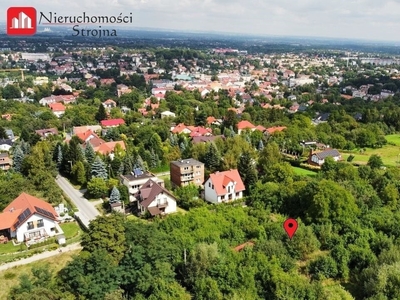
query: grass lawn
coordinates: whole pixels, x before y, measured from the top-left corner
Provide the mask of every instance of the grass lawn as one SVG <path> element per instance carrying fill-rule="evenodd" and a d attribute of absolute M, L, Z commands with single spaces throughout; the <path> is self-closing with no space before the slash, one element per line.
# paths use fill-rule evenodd
<path fill-rule="evenodd" d="M 20 250 L 25 250 L 27 249 L 25 245 L 26 244 L 17 245 L 19 246 L 14 246 L 13 242 L 11 241 L 10 241 L 6 244 L 0 244 L 0 254 L 7 254 L 16 252 Z M 0 298 L 1 300 L 1 296 Z"/>
<path fill-rule="evenodd" d="M 361 153 L 358 151 L 354 151 L 351 153 L 342 153 L 342 157 L 345 161 L 352 153 L 355 157 L 351 163 L 363 164 L 367 164 L 369 157 L 374 154 L 379 155 L 382 159 L 384 165 L 389 166 L 396 166 L 397 162 L 400 158 L 400 146 L 386 145 L 381 148 L 372 149 L 367 147 L 365 153 Z"/>
<path fill-rule="evenodd" d="M 292 167 L 294 171 L 294 172 L 296 175 L 305 176 L 315 176 L 316 174 L 316 172 L 305 169 L 298 167 Z"/>
<path fill-rule="evenodd" d="M 396 134 L 391 134 L 393 135 L 386 135 L 385 137 L 388 142 L 397 145 L 395 146 L 400 146 L 400 135 Z"/>
<path fill-rule="evenodd" d="M 74 237 L 77 236 L 80 230 L 80 229 L 79 225 L 75 222 L 67 222 L 69 223 L 64 223 L 60 224 L 61 229 L 64 231 L 64 234 L 67 240 Z"/>
<path fill-rule="evenodd" d="M 72 256 L 79 253 L 80 250 L 77 250 L 64 253 L 45 259 L 29 264 L 19 266 L 0 272 L 0 299 L 7 299 L 7 295 L 9 292 L 12 286 L 18 284 L 19 280 L 19 276 L 25 273 L 30 273 L 32 267 L 42 266 L 44 264 L 48 264 L 50 270 L 55 273 L 62 269 L 68 262 L 72 260 Z"/>
<path fill-rule="evenodd" d="M 184 214 L 186 214 L 188 211 L 182 208 L 178 207 L 177 208 L 177 212 Z"/>

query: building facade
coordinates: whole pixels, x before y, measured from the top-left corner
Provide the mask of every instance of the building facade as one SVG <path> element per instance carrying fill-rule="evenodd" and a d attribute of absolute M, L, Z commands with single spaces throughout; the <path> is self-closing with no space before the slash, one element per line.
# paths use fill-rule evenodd
<path fill-rule="evenodd" d="M 193 184 L 197 186 L 201 186 L 204 181 L 204 165 L 203 163 L 192 158 L 188 159 L 175 161 L 170 162 L 170 179 L 173 186 L 178 187 L 185 186 L 189 184 Z"/>

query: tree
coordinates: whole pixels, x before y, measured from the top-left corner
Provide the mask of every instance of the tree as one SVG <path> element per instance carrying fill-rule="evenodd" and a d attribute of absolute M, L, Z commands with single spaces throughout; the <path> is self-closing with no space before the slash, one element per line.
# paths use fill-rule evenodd
<path fill-rule="evenodd" d="M 62 147 L 61 145 L 57 145 L 56 154 L 57 152 L 56 156 L 57 154 L 56 160 L 57 168 L 60 172 L 61 169 L 63 160 Z"/>
<path fill-rule="evenodd" d="M 252 186 L 257 182 L 257 174 L 254 166 L 255 162 L 251 157 L 249 152 L 246 151 L 240 156 L 238 164 L 238 171 L 241 177 L 246 188 L 246 191 L 249 191 Z"/>
<path fill-rule="evenodd" d="M 88 182 L 87 186 L 87 190 L 90 195 L 94 198 L 100 198 L 106 196 L 109 189 L 108 190 L 107 182 L 103 179 L 94 177 Z"/>
<path fill-rule="evenodd" d="M 21 147 L 18 144 L 15 148 L 13 156 L 13 169 L 17 172 L 21 172 L 22 168 L 23 161 L 25 156 L 23 152 L 22 151 Z"/>
<path fill-rule="evenodd" d="M 85 153 L 85 157 L 87 162 L 91 165 L 92 165 L 95 159 L 96 155 L 96 154 L 91 144 L 89 143 L 86 144 Z"/>
<path fill-rule="evenodd" d="M 96 250 L 104 250 L 114 258 L 116 262 L 120 261 L 124 255 L 127 248 L 125 235 L 124 218 L 121 214 L 114 213 L 109 216 L 101 216 L 92 221 L 89 226 L 89 231 L 83 235 L 81 244 L 84 251 L 93 252 Z"/>
<path fill-rule="evenodd" d="M 207 150 L 205 154 L 204 161 L 206 168 L 207 168 L 212 172 L 213 172 L 219 168 L 221 161 L 221 157 L 219 152 L 214 142 L 212 142 L 208 144 Z"/>
<path fill-rule="evenodd" d="M 71 173 L 73 174 L 73 176 L 75 181 L 79 184 L 84 184 L 86 181 L 86 176 L 85 167 L 83 163 L 79 161 L 73 166 Z"/>
<path fill-rule="evenodd" d="M 367 165 L 371 167 L 373 169 L 378 169 L 382 167 L 383 166 L 383 162 L 381 157 L 378 155 L 375 154 L 371 155 L 368 161 Z"/>
<path fill-rule="evenodd" d="M 264 149 L 264 144 L 262 140 L 260 140 L 258 144 L 258 150 L 261 151 Z"/>
<path fill-rule="evenodd" d="M 97 156 L 94 161 L 91 168 L 91 173 L 92 177 L 99 178 L 101 178 L 105 180 L 108 178 L 108 175 L 106 167 L 104 163 L 99 156 Z"/>
<path fill-rule="evenodd" d="M 110 203 L 116 203 L 120 202 L 120 191 L 114 186 L 112 190 L 111 191 L 109 199 Z"/>
<path fill-rule="evenodd" d="M 0 139 L 8 139 L 8 135 L 7 135 L 5 130 L 4 127 L 0 126 Z"/>
<path fill-rule="evenodd" d="M 107 119 L 107 114 L 105 108 L 103 104 L 100 104 L 98 110 L 98 111 L 95 116 L 95 119 L 99 122 L 103 120 Z"/>

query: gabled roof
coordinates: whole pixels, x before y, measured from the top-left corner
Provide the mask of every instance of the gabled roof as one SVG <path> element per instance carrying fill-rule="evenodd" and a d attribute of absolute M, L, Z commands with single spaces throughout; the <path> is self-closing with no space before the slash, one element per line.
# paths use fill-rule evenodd
<path fill-rule="evenodd" d="M 253 129 L 257 126 L 254 125 L 248 121 L 244 120 L 245 121 L 241 121 L 237 124 L 237 128 L 241 130 L 246 129 Z"/>
<path fill-rule="evenodd" d="M 140 203 L 143 207 L 148 208 L 148 207 L 156 198 L 159 194 L 164 193 L 168 195 L 173 199 L 175 200 L 175 197 L 167 190 L 156 182 L 151 179 L 150 179 L 139 189 L 138 196 L 140 195 L 142 199 Z"/>
<path fill-rule="evenodd" d="M 125 121 L 122 119 L 120 118 L 118 119 L 102 120 L 101 123 L 102 126 L 116 126 L 120 125 L 125 124 Z"/>
<path fill-rule="evenodd" d="M 30 195 L 26 193 L 22 193 L 5 208 L 2 214 L 0 214 L 0 229 L 6 229 L 10 228 L 14 230 L 34 214 L 38 214 L 46 218 L 56 221 L 57 219 L 57 214 L 53 207 L 48 203 L 42 200 Z"/>
<path fill-rule="evenodd" d="M 341 156 L 341 155 L 338 150 L 334 149 L 327 149 L 321 152 L 316 153 L 312 153 L 312 155 L 316 155 L 318 159 L 322 160 L 328 157 L 337 157 Z"/>
<path fill-rule="evenodd" d="M 239 173 L 237 169 L 226 171 L 221 172 L 217 172 L 212 174 L 210 174 L 210 179 L 218 196 L 223 195 L 225 195 L 227 192 L 226 188 L 228 184 L 232 182 L 236 182 L 235 191 L 236 192 L 244 191 L 245 187 Z M 208 188 L 207 185 L 206 188 Z"/>
<path fill-rule="evenodd" d="M 273 127 L 267 128 L 266 131 L 270 134 L 272 134 L 278 131 L 282 131 L 288 128 L 285 126 L 275 126 Z"/>
<path fill-rule="evenodd" d="M 77 137 L 83 141 L 86 142 L 88 138 L 89 138 L 92 134 L 94 138 L 98 138 L 98 137 L 93 131 L 89 129 L 84 132 L 80 132 L 76 134 Z"/>
<path fill-rule="evenodd" d="M 62 103 L 55 102 L 57 103 L 50 103 L 49 106 L 52 111 L 65 111 L 66 108 L 65 107 Z"/>

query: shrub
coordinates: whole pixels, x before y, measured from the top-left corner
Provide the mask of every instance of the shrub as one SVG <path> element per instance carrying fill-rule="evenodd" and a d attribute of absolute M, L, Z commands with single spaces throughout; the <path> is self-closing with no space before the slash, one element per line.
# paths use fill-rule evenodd
<path fill-rule="evenodd" d="M 4 275 L 4 279 L 9 280 L 16 278 L 17 274 L 12 272 L 6 272 Z"/>
<path fill-rule="evenodd" d="M 337 265 L 334 259 L 330 256 L 324 256 L 318 258 L 310 263 L 308 268 L 309 272 L 312 276 L 313 279 L 319 280 L 325 278 L 332 278 L 336 277 L 338 273 L 337 266 Z"/>

